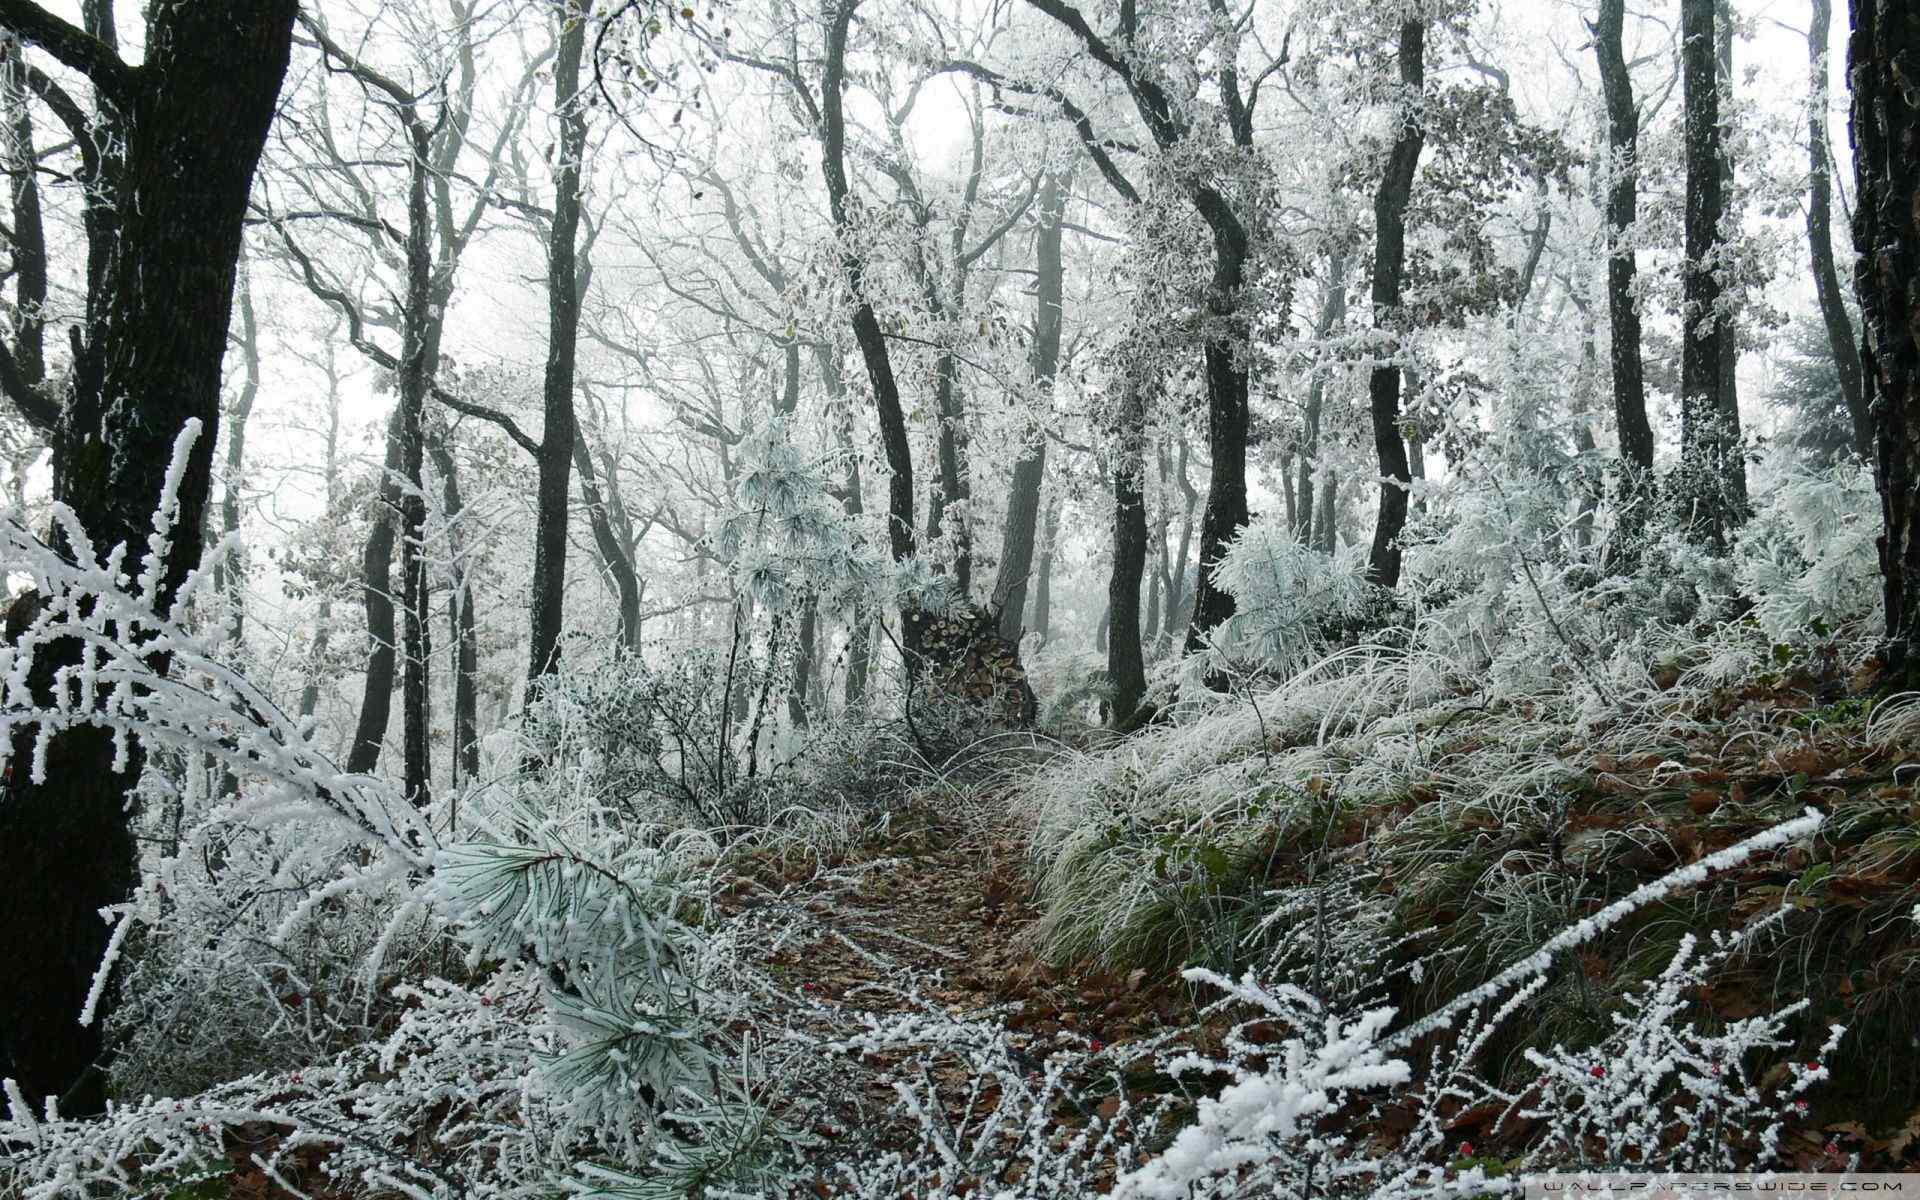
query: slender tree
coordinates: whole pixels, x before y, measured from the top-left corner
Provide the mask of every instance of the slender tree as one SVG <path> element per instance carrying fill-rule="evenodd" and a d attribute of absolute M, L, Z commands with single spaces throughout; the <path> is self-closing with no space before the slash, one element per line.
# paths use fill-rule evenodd
<path fill-rule="evenodd" d="M 1618 522 L 1620 544 L 1627 554 L 1633 553 L 1650 510 L 1653 479 L 1654 438 L 1647 414 L 1640 315 L 1634 294 L 1638 260 L 1630 238 L 1637 220 L 1639 114 L 1623 46 L 1625 0 L 1601 0 L 1598 20 L 1592 27 L 1608 117 L 1608 151 L 1606 205 L 1608 229 L 1607 290 L 1614 417 L 1621 459 L 1621 480 Z"/>
<path fill-rule="evenodd" d="M 1145 563 L 1148 533 L 1145 506 L 1145 401 L 1138 378 L 1130 371 L 1121 383 L 1113 453 L 1114 524 L 1113 557 L 1108 594 L 1107 668 L 1112 724 L 1129 728 L 1146 690 L 1140 622 L 1140 588 Z"/>
<path fill-rule="evenodd" d="M 1026 446 L 1015 464 L 992 604 L 999 614 L 999 634 L 1006 641 L 1017 644 L 1021 637 L 1040 517 L 1047 458 L 1047 439 L 1043 433 Z M 1051 172 L 1044 177 L 1039 197 L 1035 257 L 1036 281 L 1034 321 L 1027 373 L 1038 404 L 1047 404 L 1058 367 L 1064 319 L 1063 229 L 1066 197 L 1065 179 Z"/>
<path fill-rule="evenodd" d="M 1724 151 L 1720 117 L 1715 0 L 1681 0 L 1683 91 L 1685 106 L 1686 186 L 1684 305 L 1681 399 L 1681 461 L 1674 491 L 1682 522 L 1691 537 L 1714 550 L 1723 550 L 1746 509 L 1745 474 L 1737 400 L 1728 392 L 1725 340 L 1733 335 L 1723 311 L 1726 291 L 1715 260 L 1722 241 L 1726 205 Z"/>
<path fill-rule="evenodd" d="M 886 343 L 867 287 L 865 258 L 856 243 L 859 231 L 855 223 L 846 165 L 846 126 L 843 95 L 849 27 L 858 0 L 829 0 L 824 69 L 817 106 L 802 88 L 797 90 L 822 129 L 822 165 L 834 230 L 841 243 L 840 266 L 853 301 L 852 330 L 868 375 L 888 470 L 888 533 L 891 558 L 898 563 L 911 559 L 917 549 L 912 456 L 899 389 Z M 903 614 L 903 644 L 910 674 L 919 670 L 924 621 L 915 610 Z"/>
<path fill-rule="evenodd" d="M 1408 19 L 1400 26 L 1398 55 L 1403 108 L 1398 132 L 1387 160 L 1375 199 L 1376 241 L 1371 297 L 1376 328 L 1391 330 L 1403 320 L 1399 311 L 1405 263 L 1406 213 L 1425 136 L 1422 101 L 1425 72 L 1425 21 Z M 1411 473 L 1400 413 L 1402 371 L 1398 361 L 1388 360 L 1373 368 L 1369 388 L 1371 421 L 1381 482 L 1378 511 L 1369 560 L 1369 578 L 1375 585 L 1391 589 L 1398 585 L 1403 555 L 1398 541 L 1408 516 Z"/>
<path fill-rule="evenodd" d="M 1832 165 L 1828 139 L 1829 71 L 1828 50 L 1832 13 L 1832 0 L 1812 0 L 1807 40 L 1809 56 L 1808 140 L 1810 165 L 1806 222 L 1811 267 L 1819 309 L 1852 428 L 1855 452 L 1863 459 L 1872 459 L 1873 424 L 1864 399 L 1860 352 L 1844 302 L 1832 244 Z"/>
<path fill-rule="evenodd" d="M 559 26 L 558 48 L 553 75 L 555 104 L 560 130 L 554 165 L 556 193 L 548 243 L 549 339 L 543 386 L 544 429 L 536 458 L 539 476 L 531 614 L 529 680 L 536 681 L 558 668 L 564 605 L 569 503 L 577 428 L 574 395 L 581 308 L 577 256 L 581 216 L 581 173 L 587 138 L 586 97 L 580 85 L 589 13 L 580 0 L 554 0 Z"/>

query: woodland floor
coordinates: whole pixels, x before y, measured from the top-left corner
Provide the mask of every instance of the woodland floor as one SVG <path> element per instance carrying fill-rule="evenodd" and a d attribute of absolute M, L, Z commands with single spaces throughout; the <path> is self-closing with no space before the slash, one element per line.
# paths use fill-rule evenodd
<path fill-rule="evenodd" d="M 1911 908 L 1920 879 L 1920 746 L 1868 749 L 1848 726 L 1811 724 L 1796 751 L 1743 757 L 1725 744 L 1679 747 L 1632 762 L 1596 757 L 1568 814 L 1573 838 L 1631 823 L 1663 833 L 1658 852 L 1607 863 L 1613 894 L 1751 834 L 1804 805 L 1819 807 L 1831 816 L 1830 832 L 1811 853 L 1798 849 L 1750 864 L 1718 882 L 1716 908 L 1735 917 L 1785 903 L 1803 910 L 1800 974 L 1791 982 L 1754 973 L 1702 992 L 1700 1002 L 1715 1019 L 1737 1019 L 1804 992 L 1814 1002 L 1815 1020 L 1858 1021 L 1873 1044 L 1855 1048 L 1876 1077 L 1835 1075 L 1806 1121 L 1783 1138 L 1784 1166 L 1833 1170 L 1837 1152 L 1860 1155 L 1862 1168 L 1920 1169 L 1920 1110 L 1912 1106 L 1913 1035 L 1920 1026 L 1920 938 L 1888 932 Z M 1037 1047 L 1067 1039 L 1101 1050 L 1184 1028 L 1188 1044 L 1213 1044 L 1225 1023 L 1199 1023 L 1196 992 L 1172 970 L 1065 968 L 1040 960 L 1030 935 L 1037 917 L 1023 831 L 996 798 L 975 796 L 961 813 L 919 800 L 871 845 L 831 861 L 747 857 L 716 897 L 721 916 L 777 906 L 798 932 L 763 964 L 775 990 L 793 999 L 785 1014 L 828 1040 L 843 1014 L 943 1010 L 954 1017 L 989 1016 Z M 885 1106 L 888 1062 L 869 1058 L 845 1070 L 823 1069 L 820 1087 L 865 1090 L 866 1099 L 841 1109 L 849 1120 L 818 1132 L 835 1140 Z M 1525 1124 L 1494 1131 L 1499 1112 L 1484 1106 L 1453 1113 L 1449 1127 L 1503 1157 L 1525 1149 Z M 1423 802 L 1417 794 L 1360 814 L 1342 836 L 1356 841 Z M 231 1198 L 283 1195 L 255 1170 L 231 1179 Z M 1291 883 L 1299 860 L 1283 851 L 1267 863 L 1255 885 Z M 1619 961 L 1596 949 L 1579 967 L 1602 980 Z M 1062 1126 L 1080 1125 L 1093 1110 L 1073 1102 L 1057 1114 Z M 1445 937 L 1462 912 L 1423 913 Z M 310 1196 L 335 1195 L 317 1179 Z M 1113 1101 L 1089 1101 L 1105 1115 Z M 889 1136 L 869 1126 L 857 1136 Z"/>

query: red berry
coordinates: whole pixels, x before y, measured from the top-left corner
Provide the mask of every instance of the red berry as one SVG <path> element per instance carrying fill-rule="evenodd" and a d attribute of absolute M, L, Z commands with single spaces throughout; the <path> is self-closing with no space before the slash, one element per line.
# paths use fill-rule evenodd
<path fill-rule="evenodd" d="M 1600 1079 L 1605 1077 L 1606 1072 L 1604 1067 L 1596 1064 L 1590 1070 L 1589 1074 L 1596 1079 Z"/>
<path fill-rule="evenodd" d="M 1797 1113 L 1804 1114 L 1808 1111 L 1808 1106 L 1805 1100 L 1795 1100 L 1794 1107 Z"/>
<path fill-rule="evenodd" d="M 1092 1053 L 1100 1053 L 1104 1048 L 1104 1043 L 1097 1037 L 1090 1040 L 1089 1048 Z"/>
<path fill-rule="evenodd" d="M 1825 1154 L 1831 1157 L 1838 1157 L 1840 1154 L 1840 1149 L 1835 1141 L 1829 1140 L 1825 1145 L 1823 1149 Z"/>
<path fill-rule="evenodd" d="M 1819 1062 L 1808 1062 L 1806 1065 L 1806 1070 L 1810 1072 L 1818 1072 L 1821 1068 Z"/>
<path fill-rule="evenodd" d="M 1473 1144 L 1469 1141 L 1464 1141 L 1460 1144 L 1459 1151 L 1460 1156 L 1466 1158 L 1471 1158 L 1474 1153 L 1474 1149 Z"/>

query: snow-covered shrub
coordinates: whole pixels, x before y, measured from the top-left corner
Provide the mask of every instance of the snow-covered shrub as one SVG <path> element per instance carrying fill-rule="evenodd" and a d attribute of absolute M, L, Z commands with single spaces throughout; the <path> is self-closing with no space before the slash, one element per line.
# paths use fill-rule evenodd
<path fill-rule="evenodd" d="M 1880 609 L 1877 539 L 1881 523 L 1878 497 L 1870 474 L 1851 460 L 1823 469 L 1812 469 L 1780 456 L 1774 464 L 1776 481 L 1759 496 L 1753 518 L 1741 529 L 1737 543 L 1737 577 L 1741 594 L 1753 601 L 1752 615 L 1772 642 L 1798 643 L 1868 624 Z"/>
<path fill-rule="evenodd" d="M 1758 1054 L 1787 1045 L 1782 1035 L 1802 1004 L 1706 1032 L 1693 1023 L 1683 999 L 1700 988 L 1710 967 L 1685 940 L 1664 973 L 1617 1018 L 1615 1035 L 1597 1048 L 1529 1055 L 1543 1080 L 1517 1094 L 1501 1090 L 1498 1065 L 1480 1061 L 1493 1036 L 1522 1010 L 1559 956 L 1580 948 L 1649 903 L 1821 828 L 1822 816 L 1809 813 L 1679 869 L 1555 934 L 1485 983 L 1418 1020 L 1395 1028 L 1393 1010 L 1354 996 L 1335 1006 L 1287 979 L 1229 978 L 1191 968 L 1187 978 L 1215 987 L 1246 1017 L 1225 1039 L 1223 1058 L 1175 1051 L 1162 1065 L 1171 1074 L 1203 1073 L 1225 1078 L 1224 1088 L 1200 1099 L 1194 1120 L 1158 1158 L 1121 1177 L 1114 1195 L 1165 1200 L 1201 1200 L 1308 1194 L 1371 1200 L 1489 1194 L 1511 1189 L 1511 1178 L 1491 1178 L 1469 1149 L 1448 1143 L 1445 1114 L 1460 1103 L 1501 1102 L 1555 1131 L 1529 1158 L 1536 1169 L 1582 1165 L 1597 1135 L 1607 1161 L 1679 1167 L 1760 1167 L 1771 1162 L 1783 1114 L 1804 1089 L 1825 1076 L 1818 1063 L 1793 1069 L 1785 1086 L 1767 1089 L 1737 1073 Z M 1413 1125 L 1393 1143 L 1374 1136 L 1392 1106 L 1413 1113 Z M 1434 1037 L 1427 1064 L 1416 1072 L 1411 1049 Z M 1678 1147 L 1669 1135 L 1677 1124 L 1683 1135 Z M 1720 1105 L 1733 1120 L 1714 1119 Z"/>
<path fill-rule="evenodd" d="M 729 655 L 703 649 L 662 652 L 656 661 L 626 655 L 544 680 L 522 723 L 532 766 L 519 785 L 543 792 L 558 789 L 570 792 L 569 807 L 584 801 L 604 808 L 612 820 L 631 825 L 655 824 L 722 831 L 755 825 L 785 805 L 785 792 L 765 737 L 780 664 L 746 651 Z M 740 697 L 751 697 L 751 711 L 742 717 Z"/>
<path fill-rule="evenodd" d="M 1801 1094 L 1828 1075 L 1821 1061 L 1789 1062 L 1784 1076 L 1773 1082 L 1759 1076 L 1757 1055 L 1789 1049 L 1796 1041 L 1791 1027 L 1808 1003 L 1803 999 L 1771 1012 L 1727 1022 L 1724 1028 L 1711 1034 L 1685 1018 L 1691 1002 L 1727 958 L 1747 952 L 1770 932 L 1774 922 L 1762 920 L 1732 936 L 1717 934 L 1711 952 L 1700 954 L 1695 938 L 1686 936 L 1661 974 L 1624 998 L 1623 1009 L 1609 1014 L 1614 1030 L 1597 1044 L 1580 1050 L 1524 1051 L 1538 1078 L 1511 1095 L 1511 1114 L 1545 1125 L 1532 1158 L 1549 1167 L 1617 1162 L 1674 1171 L 1749 1170 L 1776 1164 L 1783 1127 L 1807 1110 Z M 1823 1059 L 1835 1049 L 1845 1029 L 1833 1026 L 1819 1055 Z"/>
<path fill-rule="evenodd" d="M 1367 582 L 1367 548 L 1343 542 L 1331 556 L 1302 544 L 1282 517 L 1267 515 L 1242 529 L 1222 556 L 1214 578 L 1235 600 L 1235 614 L 1228 624 L 1223 644 L 1230 648 L 1244 648 L 1265 658 L 1271 669 L 1285 675 L 1300 670 L 1324 655 L 1339 635 L 1349 632 L 1371 615 L 1380 602 L 1378 592 Z"/>

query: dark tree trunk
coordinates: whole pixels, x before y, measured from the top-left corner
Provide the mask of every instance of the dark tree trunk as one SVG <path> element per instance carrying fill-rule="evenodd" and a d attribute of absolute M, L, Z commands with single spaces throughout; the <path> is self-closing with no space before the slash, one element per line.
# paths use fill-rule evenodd
<path fill-rule="evenodd" d="M 401 519 L 399 481 L 403 465 L 402 410 L 397 406 L 389 420 L 381 481 L 373 498 L 369 531 L 362 551 L 360 584 L 369 642 L 362 701 L 345 768 L 351 773 L 370 774 L 378 767 L 390 721 L 396 678 L 397 621 L 392 586 L 392 565 L 396 541 L 396 528 Z"/>
<path fill-rule="evenodd" d="M 123 156 L 112 174 L 90 172 L 103 187 L 86 197 L 90 249 L 88 315 L 54 442 L 53 497 L 71 507 L 95 546 L 129 545 L 128 572 L 140 571 L 152 509 L 163 491 L 175 440 L 190 420 L 201 426 L 178 489 L 179 513 L 156 601 L 163 612 L 200 558 L 220 410 L 221 379 L 242 231 L 252 180 L 286 71 L 295 11 L 293 0 L 216 0 L 151 6 L 143 66 L 128 67 L 110 46 L 23 0 L 0 0 L 0 23 L 93 80 Z M 135 742 L 125 773 L 115 774 L 112 736 L 90 728 L 54 737 L 44 785 L 29 778 L 34 732 L 20 728 L 0 803 L 0 960 L 7 964 L 7 983 L 0 986 L 0 1076 L 15 1078 L 29 1096 L 60 1095 L 66 1116 L 97 1112 L 105 1101 L 98 1061 L 105 1004 L 85 1027 L 77 1019 L 108 936 L 98 910 L 124 900 L 135 879 L 135 851 L 123 796 L 144 758 Z M 55 667 L 78 662 L 78 647 L 59 647 L 39 655 L 30 685 L 44 698 Z"/>
<path fill-rule="evenodd" d="M 1624 0 L 1601 0 L 1599 18 L 1594 27 L 1596 51 L 1608 113 L 1609 168 L 1606 207 L 1609 232 L 1608 297 L 1614 413 L 1621 458 L 1621 490 L 1617 522 L 1622 549 L 1629 557 L 1635 553 L 1652 506 L 1654 438 L 1647 415 L 1640 315 L 1633 294 L 1637 272 L 1637 257 L 1629 238 L 1637 217 L 1637 200 L 1639 115 L 1623 50 Z"/>
<path fill-rule="evenodd" d="M 413 147 L 410 178 L 407 256 L 408 285 L 403 320 L 403 343 L 400 361 L 398 416 L 400 478 L 398 546 L 402 584 L 401 628 L 402 752 L 402 794 L 415 806 L 425 806 L 430 798 L 429 696 L 430 614 L 425 546 L 426 512 L 423 488 L 425 407 L 437 357 L 438 329 L 429 246 L 428 184 L 431 156 L 430 129 L 415 118 L 407 124 Z"/>
<path fill-rule="evenodd" d="M 1910 690 L 1920 684 L 1920 92 L 1914 85 L 1913 64 L 1920 61 L 1920 10 L 1907 0 L 1852 0 L 1849 75 L 1854 90 L 1850 123 L 1858 195 L 1853 232 L 1857 252 L 1855 285 L 1863 317 L 1863 392 L 1875 422 L 1876 480 L 1883 509 L 1883 532 L 1879 543 L 1887 625 L 1882 686 L 1889 691 Z"/>
<path fill-rule="evenodd" d="M 237 296 L 241 330 L 239 341 L 243 359 L 243 382 L 227 417 L 227 444 L 220 511 L 221 540 L 233 539 L 241 527 L 241 485 L 244 474 L 249 419 L 260 390 L 261 376 L 258 329 L 248 275 L 243 264 L 238 275 Z M 214 567 L 214 591 L 225 600 L 226 633 L 231 653 L 240 662 L 244 653 L 246 602 L 245 564 L 237 558 L 237 548 L 218 554 Z M 239 781 L 232 769 L 221 769 L 218 787 L 220 797 L 227 800 L 238 794 Z"/>
<path fill-rule="evenodd" d="M 457 787 L 461 781 L 477 779 L 480 770 L 477 701 L 478 644 L 476 620 L 460 531 L 464 500 L 458 481 L 457 465 L 443 437 L 436 435 L 428 440 L 427 450 L 441 483 L 443 515 L 449 531 L 450 588 L 448 602 L 449 625 L 453 640 L 451 664 L 453 675 L 453 768 L 450 786 Z"/>
<path fill-rule="evenodd" d="M 840 264 L 853 300 L 852 329 L 872 386 L 874 406 L 889 472 L 888 534 L 891 557 L 897 564 L 913 558 L 916 546 L 912 455 L 899 391 L 884 337 L 865 285 L 865 262 L 855 243 L 857 235 L 848 203 L 850 191 L 845 165 L 845 124 L 842 93 L 849 27 L 856 0 L 833 0 L 829 14 L 820 104 L 823 129 L 823 167 L 833 225 L 842 247 Z M 919 672 L 923 622 L 918 610 L 902 613 L 902 638 L 909 675 Z"/>
<path fill-rule="evenodd" d="M 1810 172 L 1806 223 L 1812 271 L 1818 303 L 1852 429 L 1854 452 L 1868 462 L 1873 456 L 1873 423 L 1863 395 L 1861 358 L 1851 321 L 1845 307 L 1832 247 L 1832 170 L 1828 134 L 1828 50 L 1832 11 L 1832 0 L 1813 0 L 1808 41 L 1810 68 L 1810 90 L 1808 109 Z"/>
<path fill-rule="evenodd" d="M 558 668 L 564 611 L 567 535 L 576 434 L 574 395 L 580 307 L 577 250 L 581 213 L 581 173 L 587 133 L 585 104 L 580 85 L 588 16 L 579 0 L 555 0 L 560 30 L 554 73 L 555 102 L 561 128 L 555 163 L 556 195 L 548 247 L 549 341 L 543 388 L 544 425 L 538 461 L 538 491 L 530 631 L 529 683 L 536 682 Z"/>
<path fill-rule="evenodd" d="M 1318 547 L 1323 553 L 1332 554 L 1337 550 L 1339 536 L 1336 519 L 1338 488 L 1338 471 L 1328 470 L 1322 483 L 1316 521 Z"/>
<path fill-rule="evenodd" d="M 1043 432 L 1021 455 L 1014 468 L 996 582 L 992 594 L 1000 638 L 1017 647 L 1021 637 L 1042 503 L 1042 492 L 1046 468 L 1047 440 Z M 1036 289 L 1034 331 L 1029 357 L 1029 376 L 1037 398 L 1050 396 L 1060 354 L 1063 325 L 1064 279 L 1062 237 L 1066 196 L 1061 177 L 1050 172 L 1043 182 L 1039 197 L 1038 230 L 1035 241 Z"/>
<path fill-rule="evenodd" d="M 858 526 L 865 511 L 863 474 L 860 457 L 855 448 L 844 378 L 838 356 L 824 346 L 816 348 L 815 357 L 830 411 L 834 414 L 835 430 L 844 464 L 841 498 L 843 511 L 851 525 Z M 864 605 L 857 604 L 847 618 L 846 674 L 843 702 L 849 712 L 858 712 L 864 708 L 871 660 L 871 614 Z"/>
<path fill-rule="evenodd" d="M 227 539 L 238 533 L 241 522 L 241 482 L 244 470 L 249 418 L 261 386 L 261 371 L 257 323 L 248 277 L 242 269 L 237 288 L 238 309 L 241 320 L 240 346 L 245 369 L 241 388 L 228 414 L 227 442 L 220 516 L 220 533 Z M 244 576 L 239 564 L 229 561 L 230 556 L 224 555 L 214 563 L 214 589 L 225 598 L 228 608 L 227 636 L 237 649 L 244 636 L 245 600 Z"/>
<path fill-rule="evenodd" d="M 1376 250 L 1371 294 L 1376 328 L 1389 333 L 1401 323 L 1400 302 L 1405 260 L 1405 218 L 1418 161 L 1424 145 L 1424 120 L 1421 94 L 1424 83 L 1425 22 L 1407 20 L 1399 30 L 1399 63 L 1404 105 L 1401 124 L 1375 198 Z M 1385 363 L 1373 369 L 1370 381 L 1370 413 L 1381 482 L 1378 511 L 1369 561 L 1369 578 L 1375 585 L 1390 589 L 1398 586 L 1403 552 L 1398 543 L 1408 515 L 1411 471 L 1400 423 L 1401 370 L 1396 363 Z"/>
<path fill-rule="evenodd" d="M 1234 599 L 1214 582 L 1214 571 L 1228 544 L 1248 521 L 1246 458 L 1249 423 L 1249 376 L 1246 348 L 1248 315 L 1242 310 L 1244 271 L 1251 249 L 1250 226 L 1211 173 L 1194 172 L 1180 180 L 1183 192 L 1209 230 L 1215 257 L 1206 302 L 1209 317 L 1204 352 L 1208 406 L 1210 477 L 1200 536 L 1198 577 L 1186 643 L 1189 653 L 1205 645 L 1207 632 L 1234 614 Z M 1160 150 L 1181 149 L 1193 133 L 1179 109 L 1154 75 L 1134 69 L 1137 10 L 1132 3 L 1123 4 L 1118 50 L 1096 34 L 1083 13 L 1063 0 L 1027 0 L 1072 33 L 1089 55 L 1125 84 L 1138 113 Z M 1243 97 L 1235 59 L 1230 53 L 1221 57 L 1215 80 L 1233 146 L 1249 152 L 1253 144 L 1253 92 Z M 1137 191 L 1102 157 L 1102 173 L 1131 202 L 1139 202 Z M 1218 17 L 1229 20 L 1222 3 L 1210 5 Z"/>
<path fill-rule="evenodd" d="M 795 728 L 805 728 L 809 723 L 809 692 L 816 652 L 818 604 L 814 597 L 808 596 L 802 602 L 797 632 L 793 669 L 787 695 L 788 719 Z"/>
<path fill-rule="evenodd" d="M 1320 437 L 1327 379 L 1323 371 L 1316 370 L 1310 382 L 1304 415 L 1301 460 L 1296 493 L 1292 498 L 1294 533 L 1303 546 L 1313 546 L 1314 512 L 1314 478 L 1320 452 Z M 1344 251 L 1336 248 L 1330 259 L 1322 309 L 1315 327 L 1315 338 L 1323 342 L 1345 319 L 1347 308 L 1347 283 L 1348 261 Z"/>
<path fill-rule="evenodd" d="M 1234 598 L 1215 581 L 1215 569 L 1230 543 L 1249 519 L 1246 478 L 1249 377 L 1244 361 L 1245 350 L 1236 337 L 1216 336 L 1205 347 L 1210 465 L 1208 491 L 1200 525 L 1198 573 L 1184 649 L 1190 654 L 1203 648 L 1208 634 L 1234 614 Z M 1224 237 L 1216 230 L 1216 266 L 1210 293 L 1216 322 L 1233 318 L 1232 299 L 1239 290 L 1247 247 L 1244 237 Z"/>
<path fill-rule="evenodd" d="M 1113 558 L 1108 593 L 1109 632 L 1106 640 L 1111 723 L 1125 727 L 1144 697 L 1146 686 L 1140 631 L 1140 588 L 1146 555 L 1147 525 L 1144 502 L 1144 439 L 1145 403 L 1137 382 L 1129 377 L 1123 385 L 1114 457 L 1114 505 Z"/>
<path fill-rule="evenodd" d="M 1682 450 L 1675 494 L 1684 528 L 1695 541 L 1722 553 L 1747 507 L 1738 412 L 1725 390 L 1724 340 L 1731 334 L 1717 311 L 1725 290 L 1709 259 L 1720 242 L 1725 203 L 1723 152 L 1720 124 L 1715 10 L 1716 0 L 1682 0 L 1683 88 L 1686 110 L 1685 329 L 1682 359 Z"/>
<path fill-rule="evenodd" d="M 1733 56 L 1734 42 L 1731 0 L 1715 0 L 1716 24 L 1715 49 L 1719 111 L 1728 114 L 1733 111 Z M 1722 410 L 1738 421 L 1738 397 L 1737 374 L 1740 350 L 1738 323 L 1733 310 L 1723 320 L 1719 364 L 1720 383 L 1719 402 Z M 1724 207 L 1722 226 L 1738 230 L 1741 218 L 1735 186 L 1735 166 L 1731 155 L 1725 150 L 1724 132 L 1717 157 Z M 1729 305 L 1738 300 L 1739 292 L 1729 292 Z M 1744 469 L 1742 465 L 1741 495 L 1744 510 Z"/>
<path fill-rule="evenodd" d="M 12 318 L 11 370 L 19 377 L 5 388 L 25 418 L 41 434 L 51 436 L 58 422 L 58 401 L 42 390 L 46 379 L 45 332 L 49 282 L 49 267 L 42 204 L 37 172 L 39 167 L 30 97 L 29 68 L 24 51 L 16 41 L 0 45 L 0 62 L 3 66 L 8 123 L 13 152 L 8 164 L 12 221 L 10 242 L 16 302 Z M 8 364 L 0 361 L 0 371 L 8 370 Z"/>
<path fill-rule="evenodd" d="M 615 643 L 620 653 L 638 653 L 640 634 L 640 609 L 642 590 L 631 550 L 615 529 L 607 499 L 598 479 L 584 435 L 576 426 L 573 447 L 573 456 L 592 534 L 601 564 L 613 582 L 619 613 Z M 608 489 L 614 485 L 609 478 Z"/>
<path fill-rule="evenodd" d="M 1048 502 L 1041 557 L 1035 589 L 1034 610 L 1031 627 L 1043 646 L 1051 633 L 1051 584 L 1058 540 L 1062 501 L 1056 497 Z"/>
<path fill-rule="evenodd" d="M 1173 473 L 1173 477 L 1182 495 L 1182 515 L 1178 548 L 1171 573 L 1165 612 L 1165 635 L 1169 642 L 1178 634 L 1190 607 L 1191 597 L 1186 586 L 1186 577 L 1191 555 L 1194 518 L 1200 496 L 1189 479 L 1186 470 L 1191 451 L 1184 431 L 1179 437 L 1179 450 Z"/>

